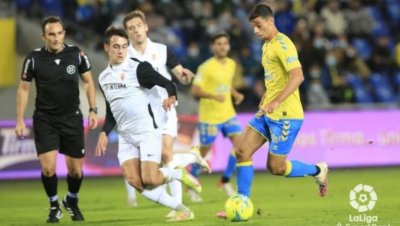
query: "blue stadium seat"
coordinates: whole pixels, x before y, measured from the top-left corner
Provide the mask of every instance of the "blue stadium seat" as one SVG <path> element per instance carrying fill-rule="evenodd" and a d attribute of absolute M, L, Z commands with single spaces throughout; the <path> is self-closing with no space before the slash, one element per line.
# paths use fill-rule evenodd
<path fill-rule="evenodd" d="M 398 27 L 396 26 L 400 25 L 400 2 L 397 0 L 386 0 L 386 5 L 389 18 L 389 21 L 392 26 L 393 27 Z"/>
<path fill-rule="evenodd" d="M 358 103 L 371 103 L 374 101 L 373 100 L 370 94 L 361 80 L 359 76 L 355 74 L 350 73 L 346 76 L 346 80 L 349 85 L 353 88 L 355 94 L 355 98 Z"/>
<path fill-rule="evenodd" d="M 352 46 L 356 49 L 359 56 L 364 60 L 368 60 L 370 57 L 372 53 L 372 49 L 371 45 L 368 41 L 368 40 L 360 38 L 356 38 L 352 40 Z"/>
<path fill-rule="evenodd" d="M 393 81 L 395 86 L 398 87 L 400 87 L 400 71 L 396 71 L 398 72 L 395 72 L 393 78 L 395 79 Z"/>
<path fill-rule="evenodd" d="M 373 73 L 370 77 L 369 81 L 371 85 L 372 90 L 377 101 L 382 102 L 388 103 L 397 101 L 388 79 L 387 76 L 377 73 Z"/>

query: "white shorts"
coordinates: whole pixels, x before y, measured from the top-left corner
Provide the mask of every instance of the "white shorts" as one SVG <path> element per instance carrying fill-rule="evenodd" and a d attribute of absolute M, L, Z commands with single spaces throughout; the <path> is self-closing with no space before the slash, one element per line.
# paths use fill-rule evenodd
<path fill-rule="evenodd" d="M 159 133 L 153 133 L 149 134 L 125 136 L 119 135 L 119 139 L 118 158 L 120 165 L 121 165 L 127 160 L 138 158 L 142 161 L 150 161 L 160 163 L 161 161 L 162 139 Z"/>

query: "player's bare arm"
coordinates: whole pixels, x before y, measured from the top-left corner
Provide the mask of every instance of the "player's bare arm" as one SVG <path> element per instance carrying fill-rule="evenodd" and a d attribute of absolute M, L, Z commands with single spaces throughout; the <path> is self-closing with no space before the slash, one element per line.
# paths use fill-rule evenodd
<path fill-rule="evenodd" d="M 21 137 L 24 135 L 25 131 L 25 127 L 24 116 L 26 108 L 29 98 L 30 82 L 22 81 L 21 81 L 19 85 L 16 97 L 16 123 L 15 132 L 17 136 Z"/>
<path fill-rule="evenodd" d="M 180 65 L 178 65 L 172 69 L 173 74 L 174 74 L 181 84 L 186 85 L 190 84 L 195 75 L 194 74 L 193 72 L 179 64 Z"/>
<path fill-rule="evenodd" d="M 89 104 L 90 109 L 88 118 L 89 122 L 89 128 L 94 130 L 97 126 L 98 122 L 97 115 L 96 100 L 95 85 L 94 85 L 92 73 L 89 71 L 82 74 L 82 80 L 84 81 L 84 85 Z"/>
<path fill-rule="evenodd" d="M 297 89 L 304 80 L 304 77 L 303 72 L 301 67 L 298 68 L 292 69 L 289 73 L 289 79 L 285 87 L 279 94 L 276 98 L 264 106 L 263 106 L 261 110 L 265 113 L 271 114 L 280 104 L 283 101 L 291 94 Z"/>
<path fill-rule="evenodd" d="M 236 105 L 240 105 L 244 99 L 244 95 L 236 90 L 236 89 L 232 87 L 231 90 L 231 95 L 233 96 L 234 100 L 234 104 Z"/>
<path fill-rule="evenodd" d="M 191 91 L 192 95 L 198 98 L 204 98 L 213 99 L 221 103 L 225 101 L 225 96 L 221 94 L 214 94 L 206 92 L 200 87 L 196 85 L 193 85 L 191 89 Z"/>

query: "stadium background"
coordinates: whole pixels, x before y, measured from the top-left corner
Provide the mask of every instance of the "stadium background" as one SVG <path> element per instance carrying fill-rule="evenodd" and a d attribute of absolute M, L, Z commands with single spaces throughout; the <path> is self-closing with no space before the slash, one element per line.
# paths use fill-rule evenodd
<path fill-rule="evenodd" d="M 344 178 L 341 184 L 344 198 L 357 183 L 370 183 L 375 187 L 387 182 L 392 188 L 384 191 L 393 208 L 400 210 L 398 179 L 392 178 L 398 176 L 400 161 L 400 0 L 367 1 L 351 0 L 336 1 L 298 0 L 262 1 L 269 3 L 275 11 L 275 20 L 279 30 L 292 38 L 298 50 L 306 79 L 301 88 L 302 100 L 306 111 L 304 126 L 300 133 L 291 157 L 311 162 L 326 161 L 333 168 L 340 168 L 332 172 Z M 40 19 L 49 15 L 58 15 L 65 21 L 67 32 L 66 43 L 79 45 L 90 57 L 94 76 L 96 80 L 99 73 L 106 65 L 107 60 L 101 48 L 102 34 L 107 25 L 121 23 L 123 15 L 133 9 L 138 8 L 145 12 L 150 31 L 149 35 L 152 39 L 166 44 L 172 48 L 183 64 L 195 72 L 198 65 L 211 54 L 208 47 L 208 38 L 214 33 L 225 29 L 231 36 L 232 56 L 241 66 L 235 77 L 235 87 L 246 95 L 244 103 L 237 108 L 243 127 L 255 110 L 264 91 L 263 82 L 263 72 L 259 62 L 262 43 L 253 35 L 251 26 L 247 19 L 247 12 L 257 1 L 252 0 L 244 1 L 189 1 L 167 0 L 159 1 L 85 0 L 0 0 L 0 192 L 0 208 L 4 209 L 6 185 L 19 187 L 16 179 L 39 178 L 40 172 L 31 132 L 21 141 L 14 136 L 15 114 L 15 97 L 22 61 L 29 51 L 42 45 Z M 179 135 L 175 149 L 182 150 L 198 143 L 196 124 L 197 101 L 189 93 L 190 86 L 179 86 L 178 112 L 180 116 Z M 111 137 L 112 143 L 106 156 L 98 159 L 93 157 L 98 131 L 87 133 L 85 172 L 87 176 L 120 175 L 115 153 L 115 134 Z M 222 171 L 232 145 L 219 136 L 210 157 L 215 172 Z M 265 169 L 266 147 L 262 147 L 254 158 L 256 169 Z M 33 87 L 26 115 L 28 126 L 34 107 L 34 91 Z M 100 118 L 104 113 L 104 99 L 98 91 L 97 100 Z M 61 157 L 57 169 L 61 176 L 66 169 Z M 381 223 L 395 223 L 394 215 L 389 215 Z M 278 183 L 274 177 L 266 177 L 265 183 Z M 81 98 L 83 110 L 88 108 L 85 98 Z M 351 211 L 346 203 L 344 209 L 347 215 Z M 364 178 L 364 180 L 352 182 L 352 178 Z M 297 225 L 293 220 L 285 225 Z M 323 225 L 317 221 L 308 225 Z M 38 193 L 39 199 L 44 194 Z"/>

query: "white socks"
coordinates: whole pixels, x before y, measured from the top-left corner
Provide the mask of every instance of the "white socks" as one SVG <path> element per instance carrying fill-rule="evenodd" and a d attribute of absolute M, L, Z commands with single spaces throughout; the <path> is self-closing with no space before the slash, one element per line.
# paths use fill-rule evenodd
<path fill-rule="evenodd" d="M 127 191 L 128 199 L 136 199 L 136 189 L 129 184 L 127 180 L 125 180 L 126 189 Z"/>
<path fill-rule="evenodd" d="M 141 194 L 148 199 L 155 202 L 172 209 L 180 211 L 181 210 L 186 210 L 187 208 L 186 206 L 182 205 L 182 203 L 178 200 L 170 196 L 167 192 L 162 186 L 159 186 L 152 189 L 145 189 Z"/>

